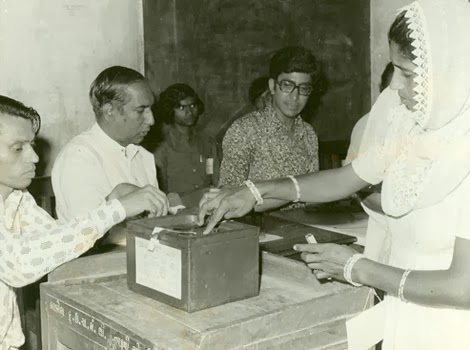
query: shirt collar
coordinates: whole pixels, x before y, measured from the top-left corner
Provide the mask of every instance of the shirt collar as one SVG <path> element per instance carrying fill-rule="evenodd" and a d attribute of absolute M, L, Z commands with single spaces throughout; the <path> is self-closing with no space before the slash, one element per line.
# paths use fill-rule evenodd
<path fill-rule="evenodd" d="M 14 222 L 19 209 L 19 207 L 23 198 L 23 191 L 19 190 L 15 190 L 4 200 L 0 195 L 0 211 L 1 209 L 0 216 L 2 214 L 5 227 L 10 230 L 13 228 Z"/>
<path fill-rule="evenodd" d="M 139 152 L 141 148 L 140 146 L 133 144 L 127 145 L 129 146 L 124 147 L 117 142 L 108 135 L 103 130 L 96 121 L 95 124 L 91 127 L 91 131 L 93 138 L 96 142 L 100 143 L 102 147 L 116 154 L 122 154 L 129 159 L 133 159 Z"/>
<path fill-rule="evenodd" d="M 284 124 L 279 120 L 276 114 L 277 113 L 272 103 L 268 103 L 265 108 L 259 112 L 260 114 L 265 116 L 269 121 L 271 126 L 277 129 L 286 128 Z M 294 118 L 294 124 L 293 122 L 294 129 L 298 128 L 298 126 L 302 124 L 302 119 L 300 115 L 300 114 Z"/>

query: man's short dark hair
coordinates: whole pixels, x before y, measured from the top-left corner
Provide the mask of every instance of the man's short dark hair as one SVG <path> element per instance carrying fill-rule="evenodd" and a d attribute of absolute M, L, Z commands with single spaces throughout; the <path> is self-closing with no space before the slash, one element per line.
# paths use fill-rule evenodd
<path fill-rule="evenodd" d="M 301 46 L 289 46 L 281 49 L 274 54 L 270 61 L 269 74 L 271 78 L 276 80 L 280 74 L 285 73 L 299 72 L 300 73 L 306 73 L 310 75 L 313 83 L 315 83 L 319 77 L 320 71 L 315 57 L 311 51 Z"/>
<path fill-rule="evenodd" d="M 40 116 L 36 110 L 30 107 L 25 106 L 24 104 L 18 101 L 8 97 L 0 95 L 0 114 L 11 115 L 9 116 L 20 117 L 31 121 L 34 131 L 36 135 L 40 128 L 41 120 Z"/>
<path fill-rule="evenodd" d="M 114 101 L 122 104 L 126 103 L 127 99 L 126 88 L 132 84 L 141 81 L 145 81 L 145 77 L 140 73 L 130 68 L 119 66 L 113 66 L 106 69 L 99 74 L 92 83 L 90 87 L 89 96 L 93 109 L 97 118 L 101 117 L 101 110 L 103 105 Z"/>

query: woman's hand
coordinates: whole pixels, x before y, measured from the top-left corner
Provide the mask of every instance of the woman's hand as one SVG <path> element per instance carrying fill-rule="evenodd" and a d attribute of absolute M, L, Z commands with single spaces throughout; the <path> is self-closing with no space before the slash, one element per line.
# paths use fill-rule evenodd
<path fill-rule="evenodd" d="M 226 219 L 237 218 L 245 215 L 252 210 L 256 203 L 256 202 L 252 194 L 247 187 L 242 186 L 234 189 L 224 189 L 214 192 L 210 191 L 204 195 L 199 204 L 199 210 L 198 221 L 199 225 L 203 225 L 206 214 L 211 216 L 210 217 L 206 228 L 202 234 L 208 234 L 216 225 L 220 221 L 225 218 Z"/>
<path fill-rule="evenodd" d="M 330 276 L 338 280 L 344 281 L 344 277 L 343 273 L 345 264 L 351 256 L 359 252 L 348 246 L 328 243 L 326 244 L 297 244 L 294 246 L 294 250 L 302 252 L 301 259 L 306 262 L 308 267 L 313 270 L 319 270 L 323 271 Z"/>

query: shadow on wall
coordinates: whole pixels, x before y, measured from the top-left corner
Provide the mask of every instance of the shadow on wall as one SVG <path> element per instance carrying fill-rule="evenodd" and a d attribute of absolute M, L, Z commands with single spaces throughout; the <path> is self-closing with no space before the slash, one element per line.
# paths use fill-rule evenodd
<path fill-rule="evenodd" d="M 51 161 L 50 157 L 51 153 L 51 143 L 45 138 L 38 136 L 35 141 L 35 150 L 39 157 L 39 161 L 36 165 L 36 177 L 43 176 L 45 175 L 46 167 Z"/>
<path fill-rule="evenodd" d="M 315 86 L 316 88 L 311 94 L 304 109 L 301 114 L 303 119 L 311 125 L 317 115 L 319 108 L 322 104 L 322 98 L 328 90 L 329 82 L 324 71 L 322 70 L 318 78 L 318 80 Z"/>

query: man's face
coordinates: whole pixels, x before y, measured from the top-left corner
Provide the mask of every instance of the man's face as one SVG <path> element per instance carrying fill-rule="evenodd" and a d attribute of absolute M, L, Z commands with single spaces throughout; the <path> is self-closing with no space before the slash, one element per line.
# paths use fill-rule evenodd
<path fill-rule="evenodd" d="M 33 148 L 35 135 L 31 121 L 23 118 L 10 116 L 11 115 L 0 114 L 0 195 L 5 199 L 13 189 L 24 189 L 29 186 L 35 175 L 35 164 L 39 159 Z"/>
<path fill-rule="evenodd" d="M 151 107 L 154 102 L 154 97 L 150 88 L 146 82 L 142 81 L 132 84 L 127 87 L 127 102 L 121 106 L 113 102 L 112 117 L 113 126 L 117 134 L 117 142 L 124 146 L 131 144 L 140 144 L 154 123 L 154 119 Z"/>
<path fill-rule="evenodd" d="M 180 105 L 174 109 L 174 123 L 183 126 L 193 127 L 197 123 L 199 115 L 199 110 L 198 106 L 193 97 L 188 97 L 180 101 Z"/>
<path fill-rule="evenodd" d="M 283 73 L 278 76 L 277 81 L 273 79 L 269 79 L 269 86 L 271 93 L 273 96 L 273 105 L 278 112 L 285 118 L 294 118 L 298 116 L 304 108 L 308 100 L 309 95 L 305 95 L 305 93 L 310 87 L 310 93 L 312 84 L 311 77 L 309 74 L 305 73 L 291 72 L 293 73 Z M 294 87 L 293 91 L 289 92 L 285 91 L 290 87 Z"/>
<path fill-rule="evenodd" d="M 411 60 L 402 54 L 397 44 L 392 41 L 390 44 L 390 57 L 394 67 L 394 72 L 389 86 L 393 90 L 397 90 L 401 100 L 407 109 L 413 111 L 416 104 L 414 97 L 415 95 L 414 89 L 415 85 L 414 79 L 415 75 L 414 71 L 416 66 Z"/>

